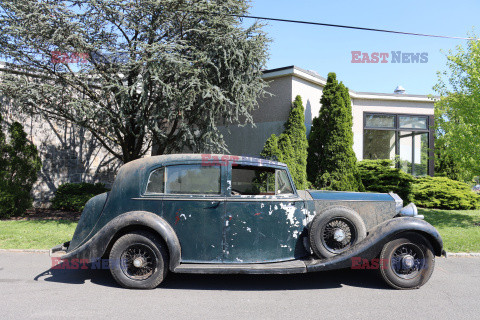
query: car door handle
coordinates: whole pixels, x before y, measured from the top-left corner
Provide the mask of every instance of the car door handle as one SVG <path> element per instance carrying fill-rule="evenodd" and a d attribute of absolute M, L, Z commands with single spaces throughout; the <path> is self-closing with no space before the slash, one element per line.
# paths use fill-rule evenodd
<path fill-rule="evenodd" d="M 221 201 L 212 201 L 210 205 L 206 206 L 205 209 L 214 209 L 218 208 L 218 205 L 219 207 Z"/>

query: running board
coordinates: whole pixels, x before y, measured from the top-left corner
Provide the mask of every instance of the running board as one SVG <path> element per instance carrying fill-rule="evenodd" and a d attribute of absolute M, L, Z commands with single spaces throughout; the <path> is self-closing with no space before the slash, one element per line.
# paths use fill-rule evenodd
<path fill-rule="evenodd" d="M 178 273 L 214 274 L 285 274 L 306 273 L 307 271 L 304 261 L 300 260 L 292 260 L 294 261 L 267 263 L 237 264 L 239 263 L 231 264 L 206 264 L 184 263 L 175 268 L 173 272 Z"/>

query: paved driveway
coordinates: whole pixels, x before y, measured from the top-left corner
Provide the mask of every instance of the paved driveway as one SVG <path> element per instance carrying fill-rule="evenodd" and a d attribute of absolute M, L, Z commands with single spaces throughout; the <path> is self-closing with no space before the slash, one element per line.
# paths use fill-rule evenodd
<path fill-rule="evenodd" d="M 118 287 L 107 271 L 95 270 L 49 270 L 51 262 L 48 254 L 38 253 L 0 252 L 0 319 L 73 319 L 144 319 L 148 317 L 155 319 L 362 319 L 478 319 L 480 315 L 480 258 L 439 258 L 433 276 L 427 284 L 419 290 L 401 291 L 388 289 L 374 271 L 347 270 L 299 275 L 271 275 L 267 276 L 253 275 L 180 275 L 170 274 L 160 288 L 147 291 L 126 290 Z"/>

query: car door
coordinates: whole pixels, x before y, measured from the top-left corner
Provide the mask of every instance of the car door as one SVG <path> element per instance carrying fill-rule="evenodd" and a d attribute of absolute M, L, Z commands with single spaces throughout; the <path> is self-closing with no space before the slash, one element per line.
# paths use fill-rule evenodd
<path fill-rule="evenodd" d="M 291 260 L 306 255 L 301 239 L 306 223 L 306 217 L 304 211 L 304 202 L 296 193 L 285 167 L 278 168 L 259 166 L 252 164 L 236 164 L 229 167 L 227 181 L 226 215 L 224 244 L 225 252 L 224 263 L 253 263 L 270 262 Z"/>
<path fill-rule="evenodd" d="M 223 250 L 222 246 L 225 216 L 225 206 L 224 177 L 226 173 L 225 166 L 204 164 L 186 164 L 170 165 L 165 168 L 165 188 L 163 200 L 163 217 L 168 221 L 175 231 L 180 241 L 182 258 L 182 262 L 213 263 L 221 263 L 223 258 Z"/>

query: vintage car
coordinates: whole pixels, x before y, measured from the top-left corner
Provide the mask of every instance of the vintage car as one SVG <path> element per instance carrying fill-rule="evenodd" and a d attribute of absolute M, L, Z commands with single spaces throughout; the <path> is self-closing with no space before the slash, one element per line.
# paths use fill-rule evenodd
<path fill-rule="evenodd" d="M 433 272 L 435 257 L 444 254 L 442 240 L 436 229 L 420 217 L 414 204 L 403 207 L 403 201 L 395 194 L 296 190 L 286 165 L 275 161 L 240 156 L 200 154 L 180 154 L 149 157 L 128 163 L 121 167 L 110 192 L 94 196 L 85 206 L 72 240 L 51 249 L 52 253 L 60 254 L 62 260 L 77 259 L 108 259 L 113 277 L 121 285 L 128 288 L 156 288 L 170 271 L 177 273 L 248 273 L 252 274 L 283 273 L 302 273 L 352 267 L 367 261 L 376 261 L 379 271 L 389 285 L 398 289 L 418 288 L 427 282 Z"/>

